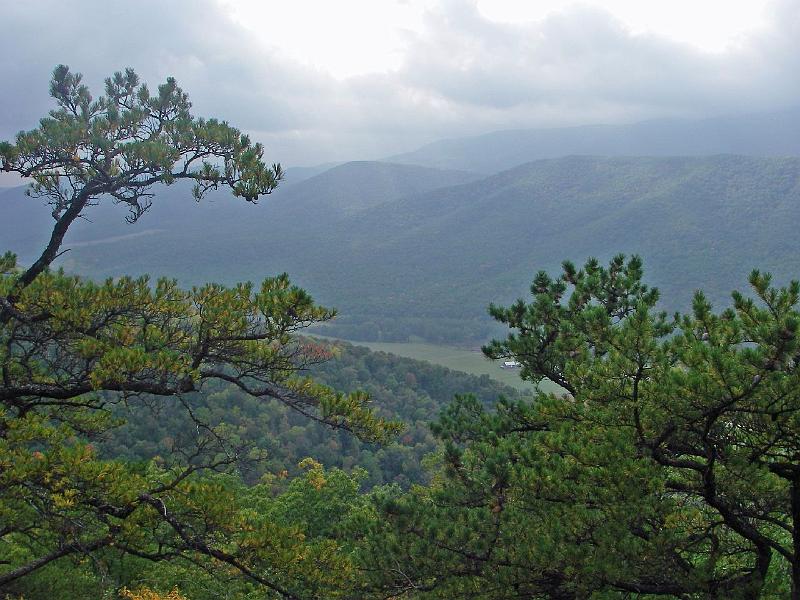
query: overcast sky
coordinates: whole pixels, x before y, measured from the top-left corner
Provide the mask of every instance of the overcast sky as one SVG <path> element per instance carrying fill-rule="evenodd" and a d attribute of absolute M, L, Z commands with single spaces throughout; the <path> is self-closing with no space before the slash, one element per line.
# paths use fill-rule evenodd
<path fill-rule="evenodd" d="M 138 0 L 134 1 L 82 0 L 0 0 L 0 139 L 9 139 L 20 129 L 30 129 L 51 106 L 47 93 L 50 71 L 60 62 L 83 74 L 93 91 L 100 92 L 105 76 L 130 65 L 153 87 L 171 74 L 191 97 L 196 115 L 223 117 L 266 144 L 269 159 L 291 166 L 343 160 L 377 158 L 412 149 L 431 140 L 512 128 L 630 122 L 657 117 L 699 117 L 800 106 L 800 0 L 539 0 Z"/>

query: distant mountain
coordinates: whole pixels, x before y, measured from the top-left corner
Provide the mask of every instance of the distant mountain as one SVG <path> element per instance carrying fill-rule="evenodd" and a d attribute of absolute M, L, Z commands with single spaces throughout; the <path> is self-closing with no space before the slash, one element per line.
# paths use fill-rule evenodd
<path fill-rule="evenodd" d="M 702 287 L 716 302 L 725 302 L 731 289 L 745 287 L 748 271 L 755 266 L 773 272 L 780 283 L 800 275 L 796 222 L 800 222 L 800 158 L 763 158 L 722 155 L 709 157 L 602 158 L 573 157 L 536 161 L 480 180 L 437 188 L 435 184 L 451 177 L 471 177 L 368 163 L 347 164 L 289 188 L 254 207 L 228 196 L 198 206 L 190 199 L 175 197 L 175 185 L 135 227 L 121 225 L 121 215 L 100 211 L 75 231 L 61 264 L 71 270 L 96 276 L 146 273 L 177 276 L 184 282 L 255 280 L 285 270 L 320 301 L 340 310 L 333 333 L 354 339 L 403 340 L 413 338 L 475 344 L 493 332 L 484 311 L 490 302 L 507 303 L 524 294 L 536 270 L 556 270 L 563 258 L 580 262 L 590 255 L 605 259 L 618 252 L 640 253 L 645 260 L 647 280 L 662 289 L 665 309 L 688 309 L 693 291 Z M 9 234 L 6 219 L 0 219 L 0 248 L 22 232 Z"/>
<path fill-rule="evenodd" d="M 407 198 L 360 214 L 350 226 L 353 231 L 368 232 L 379 230 L 381 223 L 392 223 L 395 235 L 374 235 L 371 260 L 392 256 L 427 279 L 420 287 L 433 286 L 469 305 L 475 297 L 482 306 L 492 299 L 509 300 L 524 290 L 535 269 L 556 267 L 565 257 L 578 261 L 590 255 L 608 257 L 617 252 L 638 253 L 645 257 L 649 281 L 661 287 L 673 306 L 686 306 L 694 289 L 705 288 L 717 299 L 725 298 L 732 287 L 743 285 L 752 266 L 774 270 L 781 277 L 800 276 L 800 256 L 797 252 L 795 219 L 800 217 L 800 158 L 773 159 L 735 156 L 636 158 L 569 157 L 532 162 L 477 182 Z M 428 312 L 435 312 L 439 302 L 431 302 Z M 412 298 L 400 298 L 400 305 Z"/>
<path fill-rule="evenodd" d="M 338 162 L 332 162 L 313 166 L 299 167 L 291 167 L 285 168 L 284 173 L 283 186 L 292 185 L 313 177 L 342 164 Z"/>
<path fill-rule="evenodd" d="M 86 218 L 75 222 L 66 238 L 65 248 L 70 248 L 59 263 L 69 270 L 97 277 L 127 273 L 177 276 L 185 283 L 195 284 L 210 280 L 229 282 L 241 279 L 256 279 L 286 271 L 305 284 L 314 282 L 303 275 L 311 264 L 321 264 L 331 256 L 331 247 L 336 247 L 342 234 L 346 243 L 348 235 L 346 222 L 353 210 L 396 200 L 405 194 L 420 193 L 473 180 L 477 175 L 415 166 L 367 162 L 358 162 L 341 165 L 294 185 L 280 187 L 272 195 L 260 198 L 255 207 L 222 189 L 197 204 L 190 195 L 190 184 L 180 183 L 159 188 L 151 209 L 134 226 L 124 223 L 125 205 L 115 205 L 107 198 L 86 213 Z M 24 187 L 0 189 L 0 252 L 10 248 L 18 254 L 22 263 L 31 263 L 46 244 L 53 222 L 49 209 L 41 199 L 25 197 Z"/>
<path fill-rule="evenodd" d="M 342 164 L 292 184 L 282 184 L 272 195 L 260 198 L 257 207 L 235 197 L 225 190 L 210 193 L 202 202 L 195 202 L 190 193 L 191 186 L 185 182 L 159 188 L 151 209 L 133 226 L 126 225 L 123 218 L 127 211 L 124 205 L 115 205 L 108 197 L 85 214 L 86 218 L 76 221 L 71 228 L 66 239 L 76 255 L 79 248 L 97 246 L 130 239 L 147 247 L 151 241 L 173 234 L 205 237 L 209 230 L 235 233 L 238 228 L 253 228 L 258 236 L 270 228 L 278 230 L 288 227 L 294 233 L 299 225 L 306 230 L 317 222 L 323 225 L 352 211 L 384 202 L 390 202 L 408 194 L 420 193 L 478 179 L 479 175 L 464 172 L 415 166 L 362 161 Z M 26 187 L 0 188 L 0 252 L 7 248 L 15 250 L 23 261 L 31 261 L 46 243 L 53 223 L 50 211 L 43 200 L 24 196 Z M 102 271 L 115 272 L 124 265 L 108 266 Z M 180 274 L 188 275 L 185 268 Z"/>
<path fill-rule="evenodd" d="M 411 152 L 386 158 L 391 162 L 423 165 L 440 168 L 460 169 L 489 174 L 535 160 L 570 155 L 621 156 L 663 156 L 733 154 L 760 156 L 800 156 L 800 107 L 777 112 L 696 120 L 664 119 L 621 125 L 599 125 L 559 128 L 499 131 L 478 136 L 437 141 Z"/>
<path fill-rule="evenodd" d="M 308 178 L 289 188 L 282 195 L 280 188 L 276 196 L 281 197 L 284 203 L 299 204 L 318 210 L 323 207 L 336 211 L 352 212 L 394 200 L 405 196 L 472 181 L 482 178 L 478 174 L 457 170 L 448 170 L 412 165 L 403 165 L 370 161 L 356 161 L 342 164 L 329 169 L 318 175 Z"/>

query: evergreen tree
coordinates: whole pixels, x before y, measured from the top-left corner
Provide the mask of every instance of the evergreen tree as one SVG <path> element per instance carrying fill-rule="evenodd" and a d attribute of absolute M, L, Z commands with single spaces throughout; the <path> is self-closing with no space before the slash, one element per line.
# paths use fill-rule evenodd
<path fill-rule="evenodd" d="M 397 426 L 374 416 L 363 393 L 340 394 L 303 376 L 306 367 L 327 357 L 316 346 L 296 339 L 296 331 L 333 316 L 282 275 L 255 286 L 249 283 L 226 287 L 214 283 L 184 291 L 173 281 L 123 278 L 96 283 L 50 269 L 71 224 L 99 202 L 109 200 L 126 205 L 133 223 L 150 207 L 155 185 L 190 179 L 197 199 L 221 185 L 251 203 L 274 189 L 281 177 L 281 167 L 264 165 L 262 147 L 225 122 L 192 117 L 187 96 L 170 77 L 153 95 L 130 68 L 106 80 L 105 94 L 95 101 L 79 76 L 60 65 L 54 70 L 50 91 L 58 106 L 32 131 L 18 133 L 15 142 L 0 144 L 3 168 L 34 180 L 28 194 L 49 202 L 55 222 L 48 245 L 34 263 L 21 269 L 10 252 L 0 259 L 0 589 L 13 594 L 28 576 L 66 557 L 91 557 L 102 564 L 104 557 L 129 555 L 152 561 L 183 559 L 243 575 L 281 597 L 304 597 L 302 582 L 341 562 L 329 548 L 310 547 L 296 529 L 252 512 L 234 479 L 213 475 L 256 456 L 222 425 L 212 427 L 195 413 L 188 395 L 213 380 L 230 383 L 254 397 L 274 399 L 311 419 L 352 432 L 368 440 L 380 440 L 397 431 Z M 147 403 L 150 396 L 170 397 L 193 423 L 193 435 L 174 439 L 171 456 L 144 464 L 102 459 L 91 441 L 114 424 L 108 408 L 116 403 Z"/>
<path fill-rule="evenodd" d="M 491 412 L 470 397 L 460 397 L 443 415 L 435 429 L 445 444 L 439 476 L 429 488 L 416 488 L 411 494 L 385 493 L 378 503 L 386 522 L 374 522 L 363 557 L 378 592 L 424 598 L 568 598 L 648 596 L 724 598 L 800 597 L 800 501 L 800 367 L 798 283 L 775 289 L 767 275 L 754 271 L 750 278 L 754 298 L 734 292 L 732 308 L 716 313 L 700 292 L 695 295 L 692 313 L 670 317 L 655 310 L 659 294 L 642 283 L 642 261 L 617 255 L 606 268 L 591 259 L 581 270 L 566 262 L 558 279 L 539 272 L 532 286 L 533 301 L 491 308 L 491 314 L 514 330 L 505 340 L 493 342 L 483 349 L 491 358 L 512 358 L 523 363 L 522 376 L 531 381 L 549 378 L 563 386 L 564 394 L 541 395 L 535 400 L 500 401 Z"/>

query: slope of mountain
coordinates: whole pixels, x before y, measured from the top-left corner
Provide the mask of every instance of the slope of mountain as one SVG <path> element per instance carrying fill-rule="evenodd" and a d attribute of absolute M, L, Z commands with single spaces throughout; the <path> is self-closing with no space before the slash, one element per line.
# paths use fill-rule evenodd
<path fill-rule="evenodd" d="M 86 218 L 75 222 L 66 237 L 68 245 L 75 250 L 89 246 L 95 251 L 101 246 L 130 239 L 141 243 L 143 253 L 152 241 L 177 236 L 194 237 L 201 245 L 206 234 L 225 231 L 235 236 L 239 227 L 252 227 L 259 236 L 269 230 L 269 236 L 288 227 L 294 235 L 298 224 L 305 228 L 324 225 L 353 211 L 396 199 L 408 194 L 420 193 L 477 179 L 478 175 L 460 171 L 444 170 L 415 166 L 362 161 L 338 165 L 320 174 L 280 187 L 270 196 L 260 198 L 257 207 L 233 197 L 225 190 L 210 193 L 202 202 L 195 202 L 190 193 L 190 185 L 184 182 L 158 188 L 152 208 L 132 227 L 123 222 L 127 209 L 106 199 L 86 213 Z M 25 187 L 0 188 L 0 251 L 13 248 L 23 262 L 31 262 L 45 245 L 53 222 L 49 209 L 42 199 L 25 197 Z M 125 265 L 108 266 L 107 271 L 115 273 Z M 159 272 L 161 259 L 156 258 L 153 269 Z M 186 266 L 179 274 L 184 277 L 191 273 Z M 66 260 L 66 266 L 82 262 Z"/>
<path fill-rule="evenodd" d="M 367 486 L 393 482 L 405 486 L 423 481 L 428 477 L 421 466 L 424 456 L 436 450 L 436 442 L 428 427 L 456 394 L 472 394 L 484 405 L 491 405 L 501 396 L 511 399 L 521 398 L 523 394 L 488 377 L 471 375 L 427 363 L 336 341 L 322 343 L 323 348 L 336 348 L 332 359 L 312 367 L 309 374 L 317 381 L 346 392 L 361 390 L 370 394 L 376 410 L 384 417 L 401 421 L 407 426 L 402 435 L 388 445 L 378 445 L 360 441 L 348 432 L 333 430 L 306 418 L 276 401 L 250 397 L 230 385 L 214 385 L 191 397 L 192 406 L 211 426 L 224 422 L 235 428 L 240 441 L 267 450 L 267 460 L 244 465 L 243 476 L 253 483 L 266 473 L 278 473 L 285 470 L 294 475 L 303 471 L 297 464 L 305 457 L 312 456 L 329 467 L 351 468 L 357 464 L 368 471 Z M 133 460 L 147 460 L 157 455 L 169 456 L 174 437 L 192 434 L 193 423 L 188 423 L 180 404 L 154 401 L 151 405 L 118 406 L 114 411 L 128 423 L 114 429 L 101 441 L 101 452 L 108 456 L 123 457 Z"/>
<path fill-rule="evenodd" d="M 311 166 L 299 167 L 289 167 L 284 169 L 284 178 L 281 185 L 284 187 L 295 184 L 318 175 L 343 163 L 335 162 Z"/>
<path fill-rule="evenodd" d="M 784 111 L 698 120 L 663 119 L 622 125 L 599 125 L 563 128 L 500 131 L 478 136 L 437 141 L 411 152 L 390 157 L 387 161 L 410 164 L 418 164 L 441 168 L 461 169 L 490 174 L 533 160 L 571 155 L 640 156 L 710 155 L 727 153 L 760 156 L 800 156 L 800 107 Z"/>
<path fill-rule="evenodd" d="M 277 203 L 284 205 L 302 206 L 313 211 L 322 209 L 348 213 L 391 201 L 405 196 L 472 181 L 481 178 L 478 174 L 455 170 L 446 170 L 413 165 L 404 165 L 367 161 L 355 161 L 336 166 L 320 174 L 302 181 L 286 189 L 285 193 L 277 192 L 275 197 L 280 199 Z"/>
<path fill-rule="evenodd" d="M 363 165 L 333 171 L 290 188 L 254 207 L 225 198 L 209 204 L 165 202 L 169 209 L 148 214 L 133 228 L 122 225 L 99 227 L 105 239 L 83 240 L 79 236 L 108 215 L 98 216 L 93 224 L 83 224 L 62 264 L 72 270 L 97 276 L 147 273 L 176 276 L 184 282 L 255 280 L 284 270 L 322 302 L 337 307 L 340 315 L 331 333 L 355 339 L 403 340 L 417 337 L 440 342 L 477 343 L 493 332 L 484 311 L 489 302 L 506 303 L 524 294 L 536 269 L 556 270 L 563 258 L 581 262 L 589 255 L 605 259 L 620 251 L 644 256 L 648 282 L 661 288 L 666 309 L 688 309 L 693 291 L 702 287 L 714 300 L 725 302 L 731 289 L 744 287 L 751 267 L 774 271 L 778 282 L 800 275 L 800 255 L 795 248 L 796 224 L 800 218 L 800 158 L 705 157 L 600 158 L 574 157 L 537 161 L 476 181 L 396 197 L 416 182 L 389 178 L 395 184 L 373 188 L 357 172 Z M 382 189 L 394 190 L 379 198 Z M 130 238 L 131 232 L 149 232 Z"/>
<path fill-rule="evenodd" d="M 357 231 L 373 231 L 381 222 L 408 223 L 394 236 L 380 241 L 374 252 L 393 254 L 403 251 L 420 264 L 445 265 L 453 281 L 473 279 L 468 286 L 474 293 L 482 287 L 504 297 L 513 291 L 511 283 L 532 275 L 532 265 L 554 266 L 564 258 L 579 260 L 588 255 L 607 256 L 619 251 L 640 253 L 648 260 L 650 279 L 685 301 L 693 288 L 705 283 L 715 294 L 743 281 L 726 277 L 746 270 L 752 263 L 775 269 L 785 266 L 799 267 L 793 242 L 793 220 L 800 215 L 800 158 L 770 159 L 731 156 L 699 158 L 609 158 L 571 157 L 533 162 L 483 180 L 477 185 L 464 185 L 414 197 L 361 214 L 352 228 Z"/>

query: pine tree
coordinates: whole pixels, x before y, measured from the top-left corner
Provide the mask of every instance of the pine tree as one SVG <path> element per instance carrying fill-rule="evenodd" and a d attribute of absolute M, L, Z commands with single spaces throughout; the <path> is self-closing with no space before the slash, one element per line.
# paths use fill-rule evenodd
<path fill-rule="evenodd" d="M 407 495 L 388 493 L 378 502 L 386 523 L 374 525 L 363 558 L 379 592 L 423 598 L 558 598 L 627 597 L 632 594 L 674 597 L 740 598 L 799 596 L 800 372 L 798 282 L 776 289 L 767 275 L 754 271 L 750 278 L 752 298 L 735 292 L 731 308 L 716 313 L 702 294 L 697 292 L 691 313 L 672 317 L 657 311 L 658 292 L 644 285 L 641 259 L 616 256 L 606 268 L 592 259 L 580 270 L 568 262 L 557 279 L 540 272 L 533 281 L 531 301 L 490 309 L 493 316 L 513 329 L 511 335 L 484 347 L 491 358 L 512 358 L 522 363 L 522 377 L 535 382 L 547 378 L 563 386 L 563 394 L 540 394 L 536 400 L 500 401 L 491 412 L 470 397 L 461 397 L 444 413 L 435 430 L 444 443 L 440 472 L 432 485 Z"/>
<path fill-rule="evenodd" d="M 191 179 L 196 199 L 221 185 L 251 203 L 274 189 L 281 178 L 280 165 L 265 166 L 262 147 L 225 122 L 192 117 L 188 97 L 170 77 L 153 95 L 130 68 L 106 80 L 105 94 L 95 101 L 78 75 L 61 65 L 54 70 L 50 91 L 58 106 L 34 129 L 0 145 L 3 169 L 33 179 L 28 195 L 48 201 L 55 221 L 49 242 L 35 263 L 21 268 L 11 252 L 0 257 L 0 552 L 0 589 L 11 592 L 29 575 L 66 557 L 129 555 L 153 561 L 184 559 L 238 572 L 281 597 L 299 598 L 303 577 L 340 561 L 309 547 L 295 529 L 267 520 L 250 510 L 232 479 L 214 475 L 258 457 L 223 426 L 211 428 L 193 410 L 187 395 L 212 380 L 224 381 L 255 397 L 275 399 L 314 420 L 352 432 L 367 440 L 383 440 L 398 427 L 374 416 L 364 393 L 340 394 L 303 376 L 304 368 L 325 358 L 316 346 L 297 340 L 296 331 L 332 317 L 333 311 L 317 306 L 306 292 L 292 285 L 286 275 L 229 287 L 211 284 L 185 290 L 174 281 L 121 278 L 97 283 L 51 269 L 70 225 L 99 202 L 111 201 L 126 205 L 133 223 L 152 205 L 156 185 Z M 152 396 L 168 397 L 183 407 L 196 435 L 175 442 L 172 456 L 143 466 L 101 457 L 90 441 L 114 425 L 109 408 L 118 403 L 147 403 Z"/>

